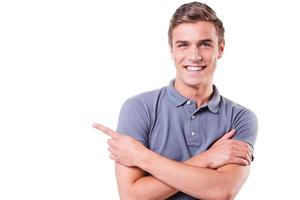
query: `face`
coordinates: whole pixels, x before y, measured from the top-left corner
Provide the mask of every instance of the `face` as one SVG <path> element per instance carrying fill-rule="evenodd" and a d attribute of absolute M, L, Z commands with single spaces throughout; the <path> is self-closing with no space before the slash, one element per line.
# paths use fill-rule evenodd
<path fill-rule="evenodd" d="M 214 72 L 217 64 L 217 60 L 222 56 L 224 48 L 224 43 L 218 44 L 218 39 L 216 30 L 213 24 L 209 22 L 200 21 L 195 23 L 183 23 L 179 25 L 173 30 L 172 39 L 172 45 L 171 54 L 176 66 L 176 84 L 186 87 L 192 87 L 211 86 L 212 84 Z"/>

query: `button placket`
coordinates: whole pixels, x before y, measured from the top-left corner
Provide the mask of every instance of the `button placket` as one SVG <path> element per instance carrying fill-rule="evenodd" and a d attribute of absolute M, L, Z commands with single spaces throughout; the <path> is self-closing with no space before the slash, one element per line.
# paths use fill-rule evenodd
<path fill-rule="evenodd" d="M 189 144 L 192 145 L 197 145 L 198 141 L 199 143 L 198 137 L 199 139 L 199 129 L 198 125 L 199 123 L 195 114 L 192 114 L 190 117 L 190 127 L 189 140 Z"/>
<path fill-rule="evenodd" d="M 184 106 L 189 116 L 188 121 L 189 119 L 189 131 L 185 133 L 187 134 L 186 136 L 188 145 L 189 145 L 193 146 L 198 145 L 199 141 L 199 126 L 198 128 L 199 123 L 197 119 L 196 107 L 194 101 L 188 99 L 186 102 L 186 105 Z"/>

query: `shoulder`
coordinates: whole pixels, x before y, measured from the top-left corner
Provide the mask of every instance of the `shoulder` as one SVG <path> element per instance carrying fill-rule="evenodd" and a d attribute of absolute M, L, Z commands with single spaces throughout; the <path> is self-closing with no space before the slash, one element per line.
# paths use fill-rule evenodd
<path fill-rule="evenodd" d="M 141 93 L 133 96 L 124 101 L 123 107 L 127 107 L 131 109 L 147 109 L 147 110 L 151 108 L 165 96 L 166 92 L 166 87 L 161 88 Z"/>
<path fill-rule="evenodd" d="M 225 97 L 221 96 L 222 100 L 222 102 L 224 105 L 227 111 L 231 114 L 233 119 L 237 119 L 241 117 L 245 117 L 250 118 L 256 121 L 257 121 L 257 118 L 255 112 L 250 109 L 235 102 Z"/>
<path fill-rule="evenodd" d="M 153 112 L 155 111 L 155 102 L 159 101 L 159 100 L 166 90 L 163 88 L 159 89 L 150 91 L 139 94 L 129 98 L 124 102 L 119 115 L 119 119 L 117 129 L 118 132 L 131 136 L 138 140 L 148 148 L 148 139 L 147 141 L 149 131 L 151 128 Z"/>
<path fill-rule="evenodd" d="M 250 109 L 243 106 L 228 99 L 223 97 L 222 99 L 223 103 L 225 103 L 226 106 L 230 116 L 230 120 L 231 128 L 232 130 L 234 128 L 237 132 L 234 138 L 237 139 L 245 141 L 250 144 L 253 149 L 256 140 L 258 128 L 258 121 L 255 113 L 251 110 Z"/>

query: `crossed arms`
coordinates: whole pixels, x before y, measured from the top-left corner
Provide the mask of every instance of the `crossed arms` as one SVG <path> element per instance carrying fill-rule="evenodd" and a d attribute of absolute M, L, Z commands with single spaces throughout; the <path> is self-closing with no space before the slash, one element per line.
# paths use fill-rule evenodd
<path fill-rule="evenodd" d="M 94 124 L 93 126 L 111 137 L 108 141 L 109 147 L 108 149 L 111 153 L 110 158 L 116 161 L 116 174 L 120 196 L 122 200 L 143 199 L 165 199 L 180 191 L 194 197 L 207 200 L 220 199 L 224 200 L 233 199 L 245 181 L 249 173 L 251 160 L 251 148 L 244 142 L 230 139 L 236 132 L 233 130 L 227 133 L 213 144 L 207 151 L 193 157 L 182 163 L 168 159 L 148 149 L 135 139 L 129 136 L 123 135 L 99 124 Z"/>

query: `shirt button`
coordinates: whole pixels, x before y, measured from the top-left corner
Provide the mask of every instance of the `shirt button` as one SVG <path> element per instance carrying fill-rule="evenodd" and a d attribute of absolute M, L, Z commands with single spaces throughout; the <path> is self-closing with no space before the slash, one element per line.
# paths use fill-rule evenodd
<path fill-rule="evenodd" d="M 194 132 L 195 131 L 191 132 L 192 136 L 195 136 L 197 134 Z"/>
<path fill-rule="evenodd" d="M 189 101 L 188 99 L 187 104 L 190 105 L 191 103 L 190 99 Z"/>
<path fill-rule="evenodd" d="M 190 118 L 195 119 L 196 118 L 195 115 L 191 115 L 193 116 Z"/>

